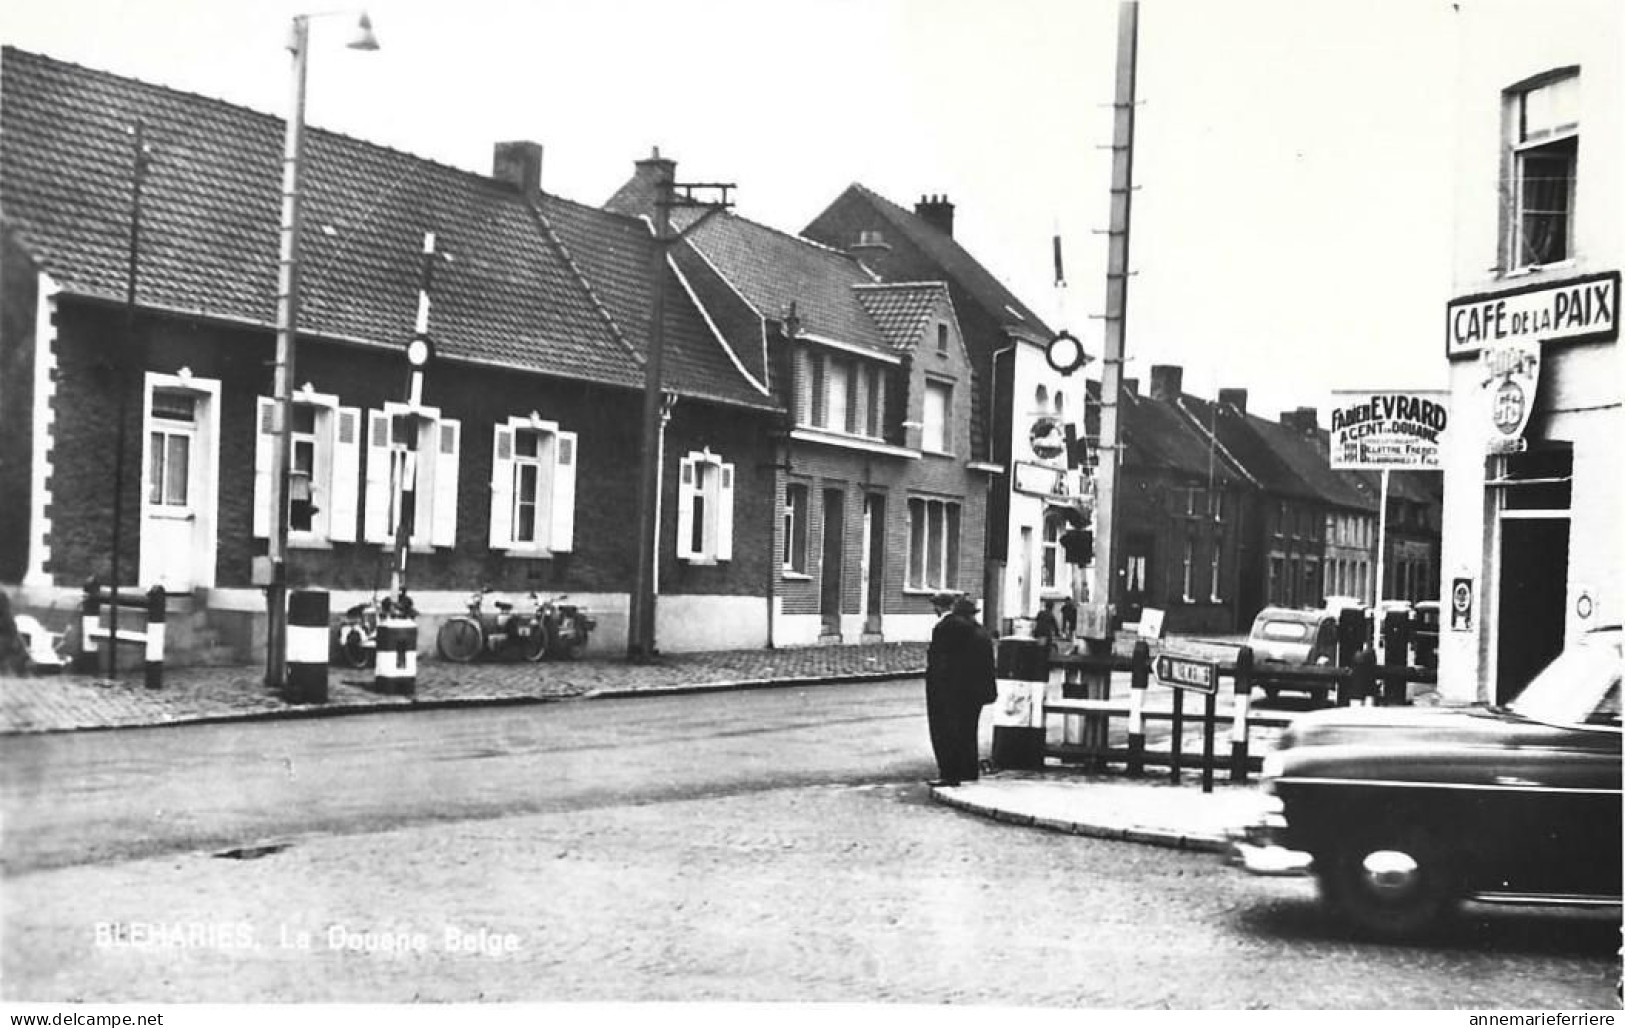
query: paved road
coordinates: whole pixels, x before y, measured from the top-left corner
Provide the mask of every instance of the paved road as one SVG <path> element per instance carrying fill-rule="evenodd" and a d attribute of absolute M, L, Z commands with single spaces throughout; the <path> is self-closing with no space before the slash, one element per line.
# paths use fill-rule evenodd
<path fill-rule="evenodd" d="M 1501 911 L 1477 914 L 1440 941 L 1410 948 L 1350 941 L 1322 917 L 1308 883 L 1250 880 L 1207 856 L 1010 827 L 932 805 L 920 781 L 929 771 L 918 682 L 281 723 L 207 726 L 9 740 L 3 755 L 6 871 L 0 977 L 7 998 L 73 1001 L 743 1000 L 974 1003 L 1055 1007 L 1592 1007 L 1613 1004 L 1618 930 L 1605 919 Z M 263 842 L 278 843 L 221 860 L 211 852 Z"/>

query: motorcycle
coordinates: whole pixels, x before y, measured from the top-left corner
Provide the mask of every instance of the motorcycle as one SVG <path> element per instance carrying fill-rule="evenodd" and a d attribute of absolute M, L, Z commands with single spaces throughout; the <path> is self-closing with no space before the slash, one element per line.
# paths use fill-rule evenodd
<path fill-rule="evenodd" d="M 592 631 L 596 626 L 596 620 L 577 605 L 565 603 L 569 596 L 561 594 L 542 603 L 541 610 L 547 636 L 547 656 L 568 660 L 574 659 L 587 644 Z"/>
<path fill-rule="evenodd" d="M 491 590 L 483 587 L 473 593 L 468 603 L 468 614 L 452 616 L 440 626 L 436 639 L 437 653 L 450 662 L 467 663 L 481 656 L 500 656 L 514 653 L 528 661 L 541 661 L 549 649 L 549 636 L 544 605 L 533 591 L 530 595 L 532 609 L 515 612 L 513 604 L 501 601 L 493 602 L 497 612 L 488 615 L 483 609 L 484 597 Z"/>
<path fill-rule="evenodd" d="M 399 618 L 415 619 L 417 615 L 414 605 L 403 588 L 396 596 L 385 596 L 381 600 L 375 595 L 372 600 L 351 606 L 334 628 L 334 646 L 335 662 L 356 669 L 363 669 L 375 665 L 378 627 L 381 620 Z"/>

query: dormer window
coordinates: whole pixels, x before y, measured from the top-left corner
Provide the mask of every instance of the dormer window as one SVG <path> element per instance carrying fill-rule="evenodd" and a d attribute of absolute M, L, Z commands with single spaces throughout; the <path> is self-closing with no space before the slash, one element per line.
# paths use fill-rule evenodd
<path fill-rule="evenodd" d="M 869 438 L 880 438 L 883 434 L 885 370 L 878 364 L 855 357 L 814 351 L 809 354 L 801 386 L 804 423 L 810 427 Z"/>

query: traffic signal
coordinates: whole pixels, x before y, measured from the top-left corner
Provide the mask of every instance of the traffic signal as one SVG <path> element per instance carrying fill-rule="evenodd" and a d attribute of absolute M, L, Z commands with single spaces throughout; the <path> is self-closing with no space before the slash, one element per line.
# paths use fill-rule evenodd
<path fill-rule="evenodd" d="M 1094 537 L 1091 530 L 1084 528 L 1068 529 L 1061 535 L 1059 541 L 1066 559 L 1068 563 L 1077 566 L 1087 566 L 1093 558 Z"/>

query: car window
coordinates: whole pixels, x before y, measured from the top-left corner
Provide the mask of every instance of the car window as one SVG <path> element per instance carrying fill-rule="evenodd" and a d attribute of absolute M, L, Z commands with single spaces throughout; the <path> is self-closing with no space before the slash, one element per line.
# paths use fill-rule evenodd
<path fill-rule="evenodd" d="M 1301 641 L 1309 636 L 1310 626 L 1299 622 L 1277 621 L 1269 621 L 1255 628 L 1254 634 L 1261 638 L 1274 640 Z"/>
<path fill-rule="evenodd" d="M 1511 710 L 1530 719 L 1552 724 L 1577 724 L 1586 722 L 1612 705 L 1614 721 L 1618 719 L 1618 695 L 1621 678 L 1621 653 L 1616 632 L 1613 640 L 1598 639 L 1567 649 L 1541 671 L 1509 705 Z"/>

